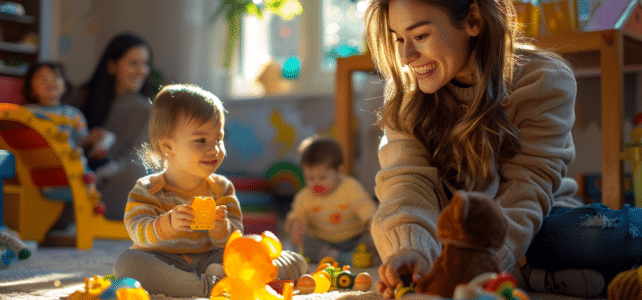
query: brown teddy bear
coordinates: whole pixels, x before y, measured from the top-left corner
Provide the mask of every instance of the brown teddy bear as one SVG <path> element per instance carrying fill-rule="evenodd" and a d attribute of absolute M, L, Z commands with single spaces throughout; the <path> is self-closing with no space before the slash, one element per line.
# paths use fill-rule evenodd
<path fill-rule="evenodd" d="M 437 222 L 437 233 L 444 246 L 442 252 L 435 261 L 430 272 L 417 284 L 416 289 L 417 293 L 426 293 L 451 299 L 456 286 L 470 281 L 478 275 L 488 272 L 500 273 L 499 261 L 494 253 L 503 245 L 508 226 L 508 222 L 497 204 L 482 193 L 459 192 L 454 195 L 450 204 L 441 212 Z"/>

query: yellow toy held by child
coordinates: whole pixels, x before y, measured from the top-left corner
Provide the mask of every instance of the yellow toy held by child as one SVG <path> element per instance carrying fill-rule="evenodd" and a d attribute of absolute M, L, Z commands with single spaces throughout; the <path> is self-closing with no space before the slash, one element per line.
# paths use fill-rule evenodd
<path fill-rule="evenodd" d="M 191 205 L 194 211 L 194 219 L 190 225 L 191 230 L 210 230 L 214 229 L 215 225 L 216 215 L 216 203 L 214 199 L 210 197 L 201 197 L 197 196 L 192 199 Z"/>

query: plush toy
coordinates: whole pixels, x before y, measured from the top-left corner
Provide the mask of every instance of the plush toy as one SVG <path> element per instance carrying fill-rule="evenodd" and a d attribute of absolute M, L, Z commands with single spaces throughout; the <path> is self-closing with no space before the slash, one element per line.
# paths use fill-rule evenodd
<path fill-rule="evenodd" d="M 451 202 L 441 213 L 437 222 L 437 233 L 444 246 L 442 253 L 436 259 L 430 272 L 418 282 L 415 290 L 419 293 L 426 293 L 452 299 L 456 285 L 467 283 L 479 275 L 487 272 L 500 273 L 500 265 L 494 252 L 503 245 L 508 226 L 507 220 L 495 202 L 489 199 L 483 193 L 458 192 L 453 197 Z"/>
<path fill-rule="evenodd" d="M 640 299 L 642 296 L 642 267 L 626 271 L 619 273 L 608 285 L 607 292 L 607 296 L 609 300 L 623 299 Z"/>
<path fill-rule="evenodd" d="M 2 266 L 7 266 L 15 260 L 16 258 L 21 260 L 29 258 L 31 256 L 31 252 L 19 238 L 16 233 L 10 230 L 4 230 L 0 232 L 0 251 L 2 252 L 1 257 L 2 262 L 0 264 Z"/>

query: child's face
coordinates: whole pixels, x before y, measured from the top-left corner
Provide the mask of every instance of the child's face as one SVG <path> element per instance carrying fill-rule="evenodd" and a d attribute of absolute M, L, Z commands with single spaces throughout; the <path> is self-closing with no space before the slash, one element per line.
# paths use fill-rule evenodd
<path fill-rule="evenodd" d="M 43 66 L 37 70 L 31 80 L 32 95 L 38 102 L 38 104 L 45 106 L 56 106 L 60 105 L 60 98 L 65 91 L 65 84 L 64 79 L 61 74 L 47 66 Z"/>
<path fill-rule="evenodd" d="M 116 62 L 109 62 L 108 66 L 110 75 L 111 73 L 115 78 L 115 84 L 116 94 L 122 94 L 131 92 L 136 93 L 141 90 L 145 81 L 149 75 L 151 69 L 149 63 L 150 57 L 150 53 L 147 47 L 143 46 L 136 46 L 131 48 Z"/>
<path fill-rule="evenodd" d="M 171 136 L 164 139 L 162 143 L 169 155 L 167 158 L 168 166 L 167 171 L 181 175 L 182 180 L 188 181 L 199 178 L 205 178 L 212 174 L 221 164 L 226 154 L 223 140 L 224 134 L 224 120 L 222 116 L 220 123 L 213 119 L 213 118 L 202 124 L 195 120 L 189 120 L 183 115 L 179 119 L 177 124 Z"/>
<path fill-rule="evenodd" d="M 472 69 L 468 69 L 470 37 L 480 34 L 478 25 L 471 27 L 467 21 L 462 30 L 453 26 L 447 13 L 440 8 L 417 0 L 391 0 L 389 7 L 389 28 L 394 34 L 401 61 L 411 69 L 417 80 L 419 89 L 425 93 L 433 93 L 455 78 L 466 84 L 470 81 L 470 76 Z"/>
<path fill-rule="evenodd" d="M 315 194 L 320 195 L 325 195 L 329 194 L 336 188 L 339 183 L 340 179 L 340 174 L 338 170 L 329 166 L 328 164 L 320 164 L 315 166 L 310 166 L 306 165 L 302 166 L 302 170 L 306 181 L 306 185 L 310 187 Z"/>

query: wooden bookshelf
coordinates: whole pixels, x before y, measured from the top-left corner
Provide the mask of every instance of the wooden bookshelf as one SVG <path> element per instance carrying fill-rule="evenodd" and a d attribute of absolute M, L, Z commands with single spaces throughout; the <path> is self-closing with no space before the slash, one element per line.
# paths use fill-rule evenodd
<path fill-rule="evenodd" d="M 15 0 L 11 2 L 19 3 L 24 7 L 26 14 L 21 16 L 4 13 L 0 13 L 0 59 L 3 63 L 0 67 L 0 76 L 17 77 L 22 77 L 26 71 L 27 67 L 38 60 L 39 46 L 40 45 L 25 41 L 27 35 L 31 34 L 35 35 L 37 39 L 41 40 L 40 36 L 40 18 L 41 8 L 40 1 L 28 0 Z"/>
<path fill-rule="evenodd" d="M 596 75 L 601 77 L 601 163 L 603 191 L 602 202 L 613 209 L 618 209 L 624 204 L 623 185 L 623 164 L 619 157 L 623 148 L 624 82 L 624 73 L 634 71 L 642 65 L 642 35 L 622 30 L 603 30 L 591 32 L 572 32 L 536 37 L 533 42 L 538 46 L 552 50 L 562 55 L 571 62 L 577 76 L 581 75 L 582 70 L 600 70 Z M 353 113 L 353 96 L 351 74 L 357 71 L 374 71 L 374 66 L 369 53 L 363 55 L 337 59 L 335 95 L 335 125 L 337 129 L 337 138 L 344 151 L 347 174 L 353 174 L 354 154 L 354 141 L 351 136 L 351 128 Z"/>

